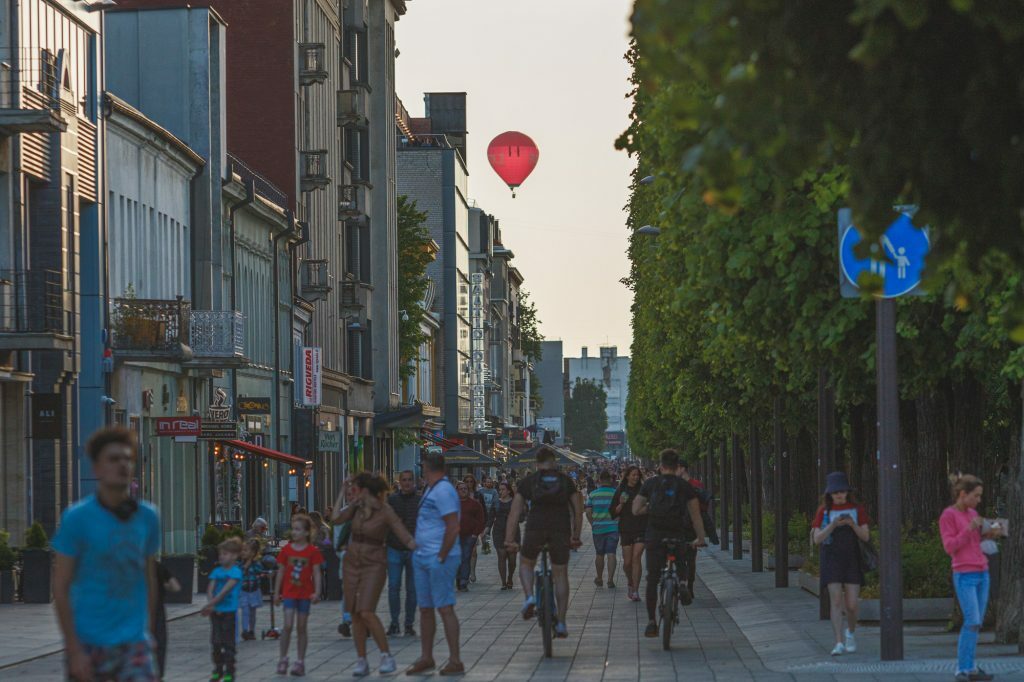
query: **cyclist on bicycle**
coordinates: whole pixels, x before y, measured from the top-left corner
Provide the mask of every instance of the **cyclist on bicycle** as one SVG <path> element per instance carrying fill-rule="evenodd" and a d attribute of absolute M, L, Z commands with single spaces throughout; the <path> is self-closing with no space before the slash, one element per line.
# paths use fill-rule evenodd
<path fill-rule="evenodd" d="M 648 523 L 645 538 L 647 561 L 646 603 L 649 621 L 645 633 L 645 637 L 658 637 L 659 630 L 656 618 L 659 580 L 667 558 L 668 551 L 663 542 L 667 539 L 678 539 L 686 541 L 694 548 L 705 546 L 705 532 L 698 498 L 691 485 L 676 475 L 680 459 L 679 453 L 673 449 L 665 449 L 660 454 L 659 475 L 647 480 L 633 501 L 633 512 L 635 516 L 648 515 Z M 683 556 L 677 556 L 677 570 L 680 582 L 680 600 L 683 605 L 692 604 L 692 596 L 687 587 L 687 573 L 684 551 Z"/>
<path fill-rule="evenodd" d="M 551 569 L 558 614 L 555 632 L 557 637 L 564 638 L 568 636 L 565 620 L 569 600 L 568 564 L 570 549 L 579 548 L 583 513 L 583 500 L 573 480 L 556 466 L 557 452 L 551 446 L 541 445 L 536 455 L 537 471 L 520 482 L 513 500 L 506 531 L 506 547 L 513 552 L 520 548 L 513 540 L 516 536 L 516 520 L 520 518 L 527 502 L 530 503 L 521 550 L 520 579 L 526 599 L 521 611 L 524 619 L 532 619 L 536 606 L 534 591 L 534 571 L 537 558 L 543 546 L 547 545 L 551 563 Z"/>

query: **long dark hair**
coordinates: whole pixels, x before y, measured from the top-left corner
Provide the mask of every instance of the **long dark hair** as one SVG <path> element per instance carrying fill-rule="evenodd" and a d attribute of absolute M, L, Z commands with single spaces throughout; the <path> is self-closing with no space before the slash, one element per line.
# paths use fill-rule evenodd
<path fill-rule="evenodd" d="M 635 465 L 629 465 L 622 474 L 618 488 L 619 492 L 625 491 L 629 489 L 629 484 L 628 482 L 630 475 L 634 470 L 638 472 L 638 479 L 636 487 L 640 487 L 643 483 L 643 476 L 639 467 Z"/>
<path fill-rule="evenodd" d="M 353 484 L 368 491 L 373 497 L 382 498 L 382 496 L 390 491 L 390 487 L 387 482 L 383 477 L 365 471 L 358 474 L 353 480 Z"/>

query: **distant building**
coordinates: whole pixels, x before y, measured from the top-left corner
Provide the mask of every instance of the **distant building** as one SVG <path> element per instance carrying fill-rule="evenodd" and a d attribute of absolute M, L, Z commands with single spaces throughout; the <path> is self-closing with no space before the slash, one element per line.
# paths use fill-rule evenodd
<path fill-rule="evenodd" d="M 566 398 L 577 379 L 594 381 L 603 387 L 607 395 L 606 411 L 608 422 L 606 433 L 606 450 L 614 456 L 629 455 L 629 450 L 625 412 L 627 399 L 630 368 L 630 358 L 617 355 L 617 346 L 600 347 L 598 357 L 589 356 L 588 347 L 583 347 L 579 358 L 566 358 L 564 362 L 564 373 L 567 380 L 565 391 Z"/>
<path fill-rule="evenodd" d="M 541 399 L 541 404 L 537 410 L 536 422 L 538 429 L 556 432 L 555 443 L 562 444 L 564 436 L 565 394 L 563 367 L 563 341 L 543 341 L 542 346 L 542 359 L 534 364 L 534 372 L 540 384 L 539 394 Z"/>

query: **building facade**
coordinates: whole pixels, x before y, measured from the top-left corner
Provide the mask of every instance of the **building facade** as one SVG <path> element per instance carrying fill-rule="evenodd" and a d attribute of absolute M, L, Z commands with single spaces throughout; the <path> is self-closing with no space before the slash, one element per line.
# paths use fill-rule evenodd
<path fill-rule="evenodd" d="M 580 358 L 564 358 L 564 372 L 566 379 L 566 397 L 577 380 L 594 382 L 601 385 L 607 395 L 606 411 L 608 422 L 605 436 L 606 450 L 614 456 L 629 456 L 628 432 L 625 415 L 630 367 L 630 358 L 617 355 L 617 346 L 600 347 L 598 357 L 589 356 L 588 347 L 582 347 Z"/>
<path fill-rule="evenodd" d="M 563 341 L 543 341 L 541 345 L 542 351 L 542 358 L 534 364 L 534 373 L 540 385 L 539 392 L 541 403 L 537 409 L 536 423 L 538 428 L 553 434 L 553 439 L 556 444 L 562 444 L 564 438 L 565 400 L 565 376 L 563 372 Z"/>

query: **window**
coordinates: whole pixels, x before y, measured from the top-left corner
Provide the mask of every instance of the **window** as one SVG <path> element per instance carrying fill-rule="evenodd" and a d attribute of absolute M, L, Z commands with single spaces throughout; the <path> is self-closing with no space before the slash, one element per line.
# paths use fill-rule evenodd
<path fill-rule="evenodd" d="M 355 29 L 348 29 L 346 37 L 345 56 L 349 63 L 350 82 L 354 85 L 368 85 L 367 60 L 367 35 L 365 30 Z"/>
<path fill-rule="evenodd" d="M 364 377 L 363 336 L 364 333 L 362 329 L 357 330 L 347 329 L 348 349 L 348 366 L 349 374 L 353 376 Z"/>
<path fill-rule="evenodd" d="M 369 148 L 367 131 L 349 126 L 344 128 L 345 161 L 352 170 L 352 177 L 354 181 L 369 181 Z"/>

